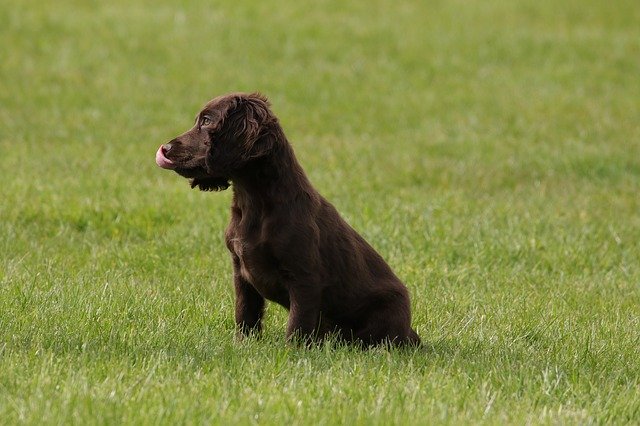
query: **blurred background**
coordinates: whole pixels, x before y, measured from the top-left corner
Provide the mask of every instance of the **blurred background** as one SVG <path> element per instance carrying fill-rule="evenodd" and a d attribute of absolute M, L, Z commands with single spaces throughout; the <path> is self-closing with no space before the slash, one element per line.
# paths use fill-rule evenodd
<path fill-rule="evenodd" d="M 470 222 L 486 223 L 538 214 L 557 225 L 597 215 L 607 218 L 612 208 L 636 225 L 637 187 L 639 176 L 640 45 L 638 34 L 640 11 L 635 2 L 521 1 L 346 2 L 282 3 L 277 1 L 251 2 L 107 2 L 77 1 L 8 3 L 1 8 L 0 131 L 5 252 L 13 252 L 23 232 L 59 233 L 64 227 L 150 235 L 173 217 L 191 221 L 203 201 L 225 215 L 229 194 L 204 198 L 186 190 L 186 181 L 154 167 L 155 148 L 191 126 L 194 115 L 210 98 L 231 91 L 259 91 L 267 95 L 312 182 L 364 233 L 410 233 L 414 224 L 424 237 L 404 247 L 421 267 L 432 261 L 429 232 L 447 236 L 478 231 Z M 17 231 L 32 219 L 36 226 Z"/>

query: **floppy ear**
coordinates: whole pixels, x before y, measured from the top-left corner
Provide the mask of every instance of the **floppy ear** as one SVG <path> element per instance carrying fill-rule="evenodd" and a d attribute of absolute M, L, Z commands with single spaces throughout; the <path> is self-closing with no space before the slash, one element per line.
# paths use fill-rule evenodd
<path fill-rule="evenodd" d="M 224 121 L 224 126 L 227 136 L 242 147 L 242 155 L 244 160 L 260 157 L 266 154 L 273 147 L 273 141 L 267 137 L 268 127 L 275 119 L 269 109 L 269 103 L 266 97 L 258 93 L 249 94 L 238 98 L 236 107 L 230 110 Z"/>

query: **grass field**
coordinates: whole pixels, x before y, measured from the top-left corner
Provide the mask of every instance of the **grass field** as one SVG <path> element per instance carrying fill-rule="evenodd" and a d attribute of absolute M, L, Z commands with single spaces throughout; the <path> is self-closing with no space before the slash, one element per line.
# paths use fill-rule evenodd
<path fill-rule="evenodd" d="M 637 1 L 373 1 L 263 2 L 73 1 L 0 1 L 0 424 L 55 424 L 639 424 L 640 413 L 640 10 Z M 191 191 L 185 180 L 154 165 L 156 147 L 189 127 L 200 107 L 213 96 L 234 90 L 260 91 L 268 96 L 313 183 L 389 262 L 411 291 L 415 327 L 427 345 L 416 351 L 361 350 L 329 345 L 307 350 L 288 346 L 284 338 L 286 312 L 275 305 L 268 306 L 265 335 L 259 340 L 235 341 L 230 261 L 222 240 L 232 191 L 215 194 Z"/>

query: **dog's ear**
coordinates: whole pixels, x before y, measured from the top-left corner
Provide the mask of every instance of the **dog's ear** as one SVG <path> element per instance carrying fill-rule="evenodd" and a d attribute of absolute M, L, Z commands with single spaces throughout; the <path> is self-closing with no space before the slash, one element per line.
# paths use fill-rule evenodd
<path fill-rule="evenodd" d="M 254 93 L 249 95 L 242 95 L 237 98 L 235 108 L 230 109 L 224 122 L 224 126 L 227 130 L 227 135 L 232 139 L 241 147 L 242 151 L 243 159 L 247 160 L 265 155 L 273 146 L 273 140 L 269 136 L 271 124 L 277 121 L 269 108 L 270 105 L 266 97 L 258 93 Z"/>

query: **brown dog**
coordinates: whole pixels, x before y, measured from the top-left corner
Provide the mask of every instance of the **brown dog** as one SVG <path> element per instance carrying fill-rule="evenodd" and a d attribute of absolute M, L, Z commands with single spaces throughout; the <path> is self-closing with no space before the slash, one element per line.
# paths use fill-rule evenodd
<path fill-rule="evenodd" d="M 156 164 L 190 179 L 191 186 L 204 190 L 224 190 L 233 182 L 233 197 L 230 223 L 226 231 L 226 244 L 232 255 L 236 297 L 235 318 L 240 334 L 245 335 L 260 331 L 265 299 L 276 302 L 289 310 L 287 337 L 309 341 L 321 339 L 328 333 L 335 333 L 342 339 L 370 345 L 387 342 L 394 344 L 419 344 L 420 339 L 411 326 L 410 302 L 407 289 L 377 252 L 341 218 L 336 209 L 315 190 L 307 178 L 269 105 L 267 99 L 259 94 L 232 94 L 212 99 L 198 115 L 193 128 L 159 148 L 156 154 Z"/>

